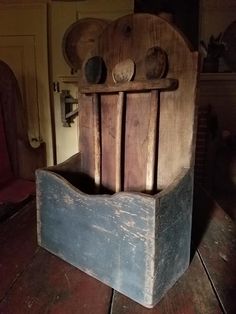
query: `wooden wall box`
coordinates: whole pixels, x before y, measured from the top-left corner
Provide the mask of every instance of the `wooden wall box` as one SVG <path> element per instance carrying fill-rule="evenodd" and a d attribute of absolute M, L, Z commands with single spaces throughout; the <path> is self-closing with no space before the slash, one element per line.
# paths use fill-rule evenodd
<path fill-rule="evenodd" d="M 198 64 L 198 56 L 196 52 L 192 52 L 185 40 L 175 27 L 159 17 L 147 14 L 138 14 L 123 17 L 112 23 L 106 28 L 88 57 L 99 56 L 103 58 L 107 68 L 107 75 L 105 84 L 90 85 L 79 82 L 79 93 L 80 112 L 79 117 L 80 152 L 62 164 L 37 171 L 38 242 L 41 246 L 92 276 L 147 307 L 153 307 L 184 272 L 189 265 L 191 232 L 194 148 L 195 144 L 195 101 Z M 146 80 L 143 60 L 148 49 L 158 45 L 168 54 L 168 72 L 166 77 L 158 80 Z M 132 59 L 137 66 L 133 82 L 114 84 L 112 80 L 112 70 L 116 64 L 128 58 Z M 121 117 L 118 105 L 122 92 L 123 106 Z"/>

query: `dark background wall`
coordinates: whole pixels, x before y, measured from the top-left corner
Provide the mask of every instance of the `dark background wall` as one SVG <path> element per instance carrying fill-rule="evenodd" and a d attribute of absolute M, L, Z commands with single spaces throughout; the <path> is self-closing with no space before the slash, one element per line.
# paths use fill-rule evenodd
<path fill-rule="evenodd" d="M 135 0 L 135 12 L 141 12 L 157 14 L 161 12 L 168 12 L 173 14 L 175 23 L 181 30 L 190 41 L 196 50 L 198 47 L 198 20 L 199 4 L 199 0 L 174 0 L 176 1 L 170 0 Z"/>

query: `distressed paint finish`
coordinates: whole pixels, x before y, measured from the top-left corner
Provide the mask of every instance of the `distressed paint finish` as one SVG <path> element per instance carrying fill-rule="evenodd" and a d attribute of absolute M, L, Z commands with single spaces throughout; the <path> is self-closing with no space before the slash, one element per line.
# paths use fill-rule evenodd
<path fill-rule="evenodd" d="M 192 205 L 193 183 L 193 171 L 186 169 L 183 175 L 178 178 L 172 185 L 172 189 L 169 193 L 159 194 L 156 215 L 156 240 L 155 263 L 155 277 L 153 293 L 153 302 L 154 306 L 158 302 L 168 289 L 172 287 L 177 280 L 184 272 L 188 268 L 190 257 L 191 232 L 192 216 Z"/>
<path fill-rule="evenodd" d="M 90 56 L 101 56 L 106 64 L 107 74 L 105 84 L 89 85 L 87 91 L 82 82 L 78 85 L 80 97 L 80 136 L 81 164 L 79 155 L 61 166 L 37 171 L 38 191 L 39 242 L 45 248 L 115 289 L 147 307 L 152 307 L 176 281 L 188 266 L 190 249 L 192 202 L 192 172 L 195 141 L 195 102 L 198 65 L 198 54 L 192 51 L 188 44 L 175 27 L 157 16 L 145 14 L 126 16 L 110 24 L 99 38 L 90 52 Z M 168 69 L 167 78 L 157 82 L 163 86 L 172 78 L 179 84 L 172 90 L 161 90 L 159 99 L 160 109 L 156 118 L 157 126 L 152 121 L 154 112 L 151 108 L 150 93 L 145 91 L 154 88 L 155 94 L 159 86 L 153 86 L 154 82 L 148 81 L 142 64 L 148 49 L 157 45 L 168 53 Z M 135 80 L 115 87 L 111 75 L 115 65 L 129 57 L 136 63 Z M 113 153 L 118 144 L 120 134 L 117 130 L 117 94 L 123 90 L 133 90 L 126 93 L 126 101 L 122 126 L 121 158 L 115 158 Z M 98 94 L 100 110 L 99 118 L 94 124 L 94 110 L 91 96 L 86 93 Z M 121 181 L 125 191 L 114 194 L 117 170 L 120 169 Z M 150 137 L 150 130 L 155 133 Z M 155 195 L 156 190 L 163 190 Z M 151 160 L 149 155 L 154 151 Z M 105 191 L 111 195 L 102 194 Z M 140 193 L 145 191 L 149 194 Z"/>
<path fill-rule="evenodd" d="M 122 192 L 111 195 L 89 195 L 82 192 L 57 173 L 53 172 L 53 166 L 49 170 L 37 170 L 37 179 L 38 236 L 40 245 L 80 269 L 147 307 L 153 307 L 180 276 L 188 266 L 189 261 L 191 226 L 192 175 L 187 171 L 170 186 L 166 193 L 162 192 L 153 196 L 140 193 L 132 193 Z M 60 166 L 56 166 L 55 171 L 60 172 Z"/>
<path fill-rule="evenodd" d="M 66 182 L 61 176 L 45 170 L 38 170 L 37 174 L 38 194 L 38 207 L 40 211 L 38 217 L 40 221 L 40 237 L 39 242 L 41 246 L 89 274 L 139 302 L 146 302 L 146 289 L 148 289 L 152 274 L 150 270 L 153 268 L 154 252 L 155 224 L 155 198 L 139 194 L 125 193 L 119 193 L 112 196 L 106 195 L 90 196 L 79 191 Z"/>
<path fill-rule="evenodd" d="M 188 269 L 178 282 L 168 291 L 160 302 L 152 309 L 147 309 L 119 293 L 115 292 L 113 297 L 112 304 L 111 314 L 224 314 L 221 310 L 216 296 L 199 257 L 196 253 Z M 228 312 L 232 314 L 236 312 Z"/>

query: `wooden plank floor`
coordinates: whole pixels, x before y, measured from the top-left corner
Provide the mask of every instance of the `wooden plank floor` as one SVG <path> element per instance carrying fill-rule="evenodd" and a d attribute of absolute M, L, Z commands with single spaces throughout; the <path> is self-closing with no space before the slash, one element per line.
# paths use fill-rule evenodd
<path fill-rule="evenodd" d="M 222 307 L 225 313 L 236 313 L 236 231 L 235 224 L 223 210 L 218 206 L 214 206 L 214 212 L 204 236 L 198 249 L 200 257 L 211 281 L 213 287 L 218 297 Z"/>
<path fill-rule="evenodd" d="M 169 291 L 159 304 L 150 310 L 147 309 L 116 292 L 115 291 L 112 307 L 112 314 L 123 314 L 127 313 L 132 314 L 136 313 L 143 314 L 152 314 L 177 313 L 181 314 L 196 313 L 215 313 L 213 314 L 221 313 L 217 299 L 212 289 L 207 276 L 199 259 L 198 254 L 196 254 L 189 268 L 182 278 L 177 282 L 175 286 L 171 289 Z"/>
<path fill-rule="evenodd" d="M 130 314 L 134 313 L 141 314 L 188 314 L 197 313 L 201 314 L 236 313 L 236 296 L 235 285 L 236 281 L 235 230 L 235 225 L 216 203 L 204 194 L 198 197 L 199 202 L 195 208 L 195 220 L 193 230 L 200 229 L 197 227 L 204 225 L 201 237 L 194 237 L 194 244 L 198 244 L 198 249 L 194 254 L 190 267 L 182 277 L 166 295 L 157 306 L 152 309 L 147 309 L 115 291 L 37 246 L 36 237 L 36 230 L 35 203 L 31 202 L 27 205 L 16 215 L 0 225 L 0 314 L 43 313 L 70 314 Z M 206 213 L 210 207 L 212 212 L 207 216 L 209 220 L 204 224 L 200 212 Z"/>

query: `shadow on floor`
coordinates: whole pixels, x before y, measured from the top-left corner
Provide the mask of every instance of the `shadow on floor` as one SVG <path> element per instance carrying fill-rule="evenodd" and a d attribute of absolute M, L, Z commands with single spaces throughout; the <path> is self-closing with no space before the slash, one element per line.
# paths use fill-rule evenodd
<path fill-rule="evenodd" d="M 30 196 L 24 200 L 18 203 L 9 203 L 11 202 L 0 204 L 0 223 L 4 222 L 6 220 L 12 216 L 17 212 L 21 210 L 26 204 L 35 198 L 36 197 L 32 195 Z"/>
<path fill-rule="evenodd" d="M 192 260 L 194 256 L 196 251 L 199 246 L 204 235 L 207 229 L 211 219 L 214 209 L 214 200 L 209 196 L 207 194 L 199 184 L 195 183 L 194 189 L 193 206 L 192 228 L 191 251 L 191 260 Z"/>

